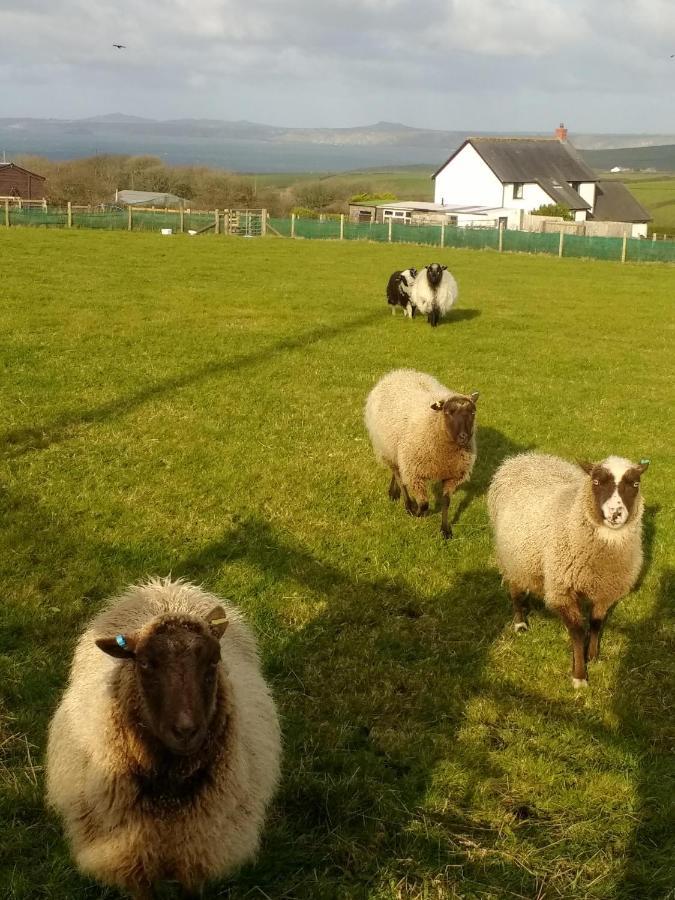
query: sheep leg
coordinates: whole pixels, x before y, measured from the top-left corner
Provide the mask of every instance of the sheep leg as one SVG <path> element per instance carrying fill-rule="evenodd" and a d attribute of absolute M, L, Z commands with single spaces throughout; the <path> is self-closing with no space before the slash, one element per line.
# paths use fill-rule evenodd
<path fill-rule="evenodd" d="M 396 470 L 392 470 L 392 474 L 390 483 L 388 493 L 389 498 L 393 501 L 398 501 L 401 495 L 401 488 L 397 476 Z"/>
<path fill-rule="evenodd" d="M 586 661 L 585 630 L 580 611 L 576 602 L 571 598 L 567 598 L 563 605 L 553 605 L 567 628 L 571 639 L 573 656 L 572 681 L 575 688 L 582 688 L 588 686 Z"/>
<path fill-rule="evenodd" d="M 414 497 L 414 502 L 415 506 L 413 510 L 407 508 L 409 513 L 417 517 L 422 517 L 428 514 L 429 508 L 428 496 L 426 486 L 424 480 L 414 480 L 411 486 L 411 491 Z M 405 485 L 402 481 L 402 486 L 405 493 L 406 488 Z"/>
<path fill-rule="evenodd" d="M 452 487 L 444 485 L 443 489 L 442 508 L 441 533 L 444 539 L 452 538 L 453 534 L 451 525 L 448 522 L 448 516 L 450 504 L 452 497 Z"/>
<path fill-rule="evenodd" d="M 157 894 L 151 884 L 147 883 L 145 884 L 139 884 L 130 890 L 133 900 L 157 900 Z"/>
<path fill-rule="evenodd" d="M 527 618 L 529 611 L 529 603 L 527 594 L 516 587 L 510 585 L 509 590 L 512 602 L 514 614 L 514 629 L 516 633 L 523 632 L 528 630 L 528 623 Z"/>
<path fill-rule="evenodd" d="M 605 620 L 605 615 L 598 616 L 594 609 L 591 614 L 590 622 L 589 637 L 587 656 L 587 660 L 590 662 L 598 659 L 600 650 L 600 640 Z"/>

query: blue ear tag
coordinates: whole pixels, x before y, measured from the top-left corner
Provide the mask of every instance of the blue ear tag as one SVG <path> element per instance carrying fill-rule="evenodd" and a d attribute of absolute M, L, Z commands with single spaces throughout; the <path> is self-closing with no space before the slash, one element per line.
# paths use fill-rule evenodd
<path fill-rule="evenodd" d="M 127 645 L 127 644 L 126 640 L 124 636 L 120 634 L 118 634 L 115 639 L 120 648 L 125 649 L 126 649 Z"/>

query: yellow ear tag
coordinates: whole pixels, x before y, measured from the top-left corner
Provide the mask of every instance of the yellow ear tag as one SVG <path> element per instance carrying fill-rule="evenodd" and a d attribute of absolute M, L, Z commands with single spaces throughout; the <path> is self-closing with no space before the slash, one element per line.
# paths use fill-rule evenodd
<path fill-rule="evenodd" d="M 216 619 L 210 620 L 210 624 L 213 625 L 219 625 L 227 623 L 227 618 L 218 618 L 220 619 Z"/>

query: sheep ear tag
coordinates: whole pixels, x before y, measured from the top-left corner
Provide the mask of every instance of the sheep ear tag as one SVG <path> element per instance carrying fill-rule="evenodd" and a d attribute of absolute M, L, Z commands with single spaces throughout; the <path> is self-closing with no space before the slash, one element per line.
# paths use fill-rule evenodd
<path fill-rule="evenodd" d="M 442 401 L 437 401 L 431 404 L 431 409 L 435 410 L 436 411 L 441 411 L 444 407 L 444 402 Z"/>
<path fill-rule="evenodd" d="M 222 607 L 219 605 L 212 609 L 206 618 L 211 630 L 215 637 L 220 638 L 226 630 L 229 623 L 225 611 Z"/>
<path fill-rule="evenodd" d="M 136 641 L 134 637 L 130 635 L 117 634 L 115 637 L 104 638 L 100 638 L 95 641 L 97 647 L 107 654 L 118 659 L 127 660 L 135 658 L 135 649 Z"/>

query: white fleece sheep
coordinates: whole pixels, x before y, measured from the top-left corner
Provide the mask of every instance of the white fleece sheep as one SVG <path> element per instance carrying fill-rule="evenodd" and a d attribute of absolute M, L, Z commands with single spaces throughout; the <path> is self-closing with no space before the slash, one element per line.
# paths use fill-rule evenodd
<path fill-rule="evenodd" d="M 266 810 L 279 779 L 280 731 L 274 703 L 261 673 L 255 639 L 238 610 L 192 584 L 166 579 L 131 587 L 92 621 L 77 643 L 69 683 L 50 726 L 47 756 L 47 799 L 62 817 L 78 866 L 95 879 L 126 889 L 139 898 L 153 897 L 152 886 L 157 880 L 176 879 L 188 890 L 198 890 L 205 881 L 228 874 L 255 855 Z M 221 638 L 213 629 L 205 640 L 220 640 L 221 660 L 214 669 L 216 705 L 211 722 L 219 722 L 217 731 L 210 732 L 202 757 L 162 755 L 145 728 L 134 698 L 134 664 L 105 654 L 95 642 L 120 634 L 117 643 L 124 646 L 124 635 L 150 635 L 158 622 L 182 623 L 199 636 L 210 628 L 205 619 L 215 607 L 225 611 L 228 626 Z"/>
<path fill-rule="evenodd" d="M 413 304 L 422 314 L 426 315 L 430 324 L 435 327 L 442 317 L 446 316 L 458 298 L 458 285 L 453 276 L 447 271 L 447 267 L 434 263 L 419 271 L 412 286 L 411 295 L 411 300 Z"/>
<path fill-rule="evenodd" d="M 377 460 L 390 468 L 392 475 L 388 494 L 393 501 L 399 499 L 402 490 L 406 509 L 411 515 L 420 516 L 429 512 L 427 481 L 441 481 L 443 488 L 442 520 L 441 531 L 445 538 L 453 536 L 448 521 L 448 511 L 452 494 L 458 486 L 469 478 L 476 458 L 476 446 L 474 430 L 477 392 L 467 396 L 450 390 L 430 375 L 409 369 L 399 369 L 389 373 L 379 380 L 368 396 L 365 407 L 364 420 Z"/>
<path fill-rule="evenodd" d="M 542 597 L 548 607 L 560 616 L 570 633 L 573 649 L 573 682 L 576 687 L 587 686 L 587 661 L 598 657 L 600 633 L 608 610 L 632 589 L 638 577 L 642 562 L 641 536 L 643 503 L 639 490 L 640 478 L 649 463 L 636 464 L 614 455 L 599 463 L 573 464 L 554 456 L 526 452 L 508 459 L 497 469 L 488 491 L 488 508 L 494 534 L 498 564 L 513 601 L 516 631 L 527 630 L 527 605 L 522 596 L 531 593 Z M 584 597 L 590 603 L 590 633 L 586 649 L 586 622 L 581 602 Z"/>

